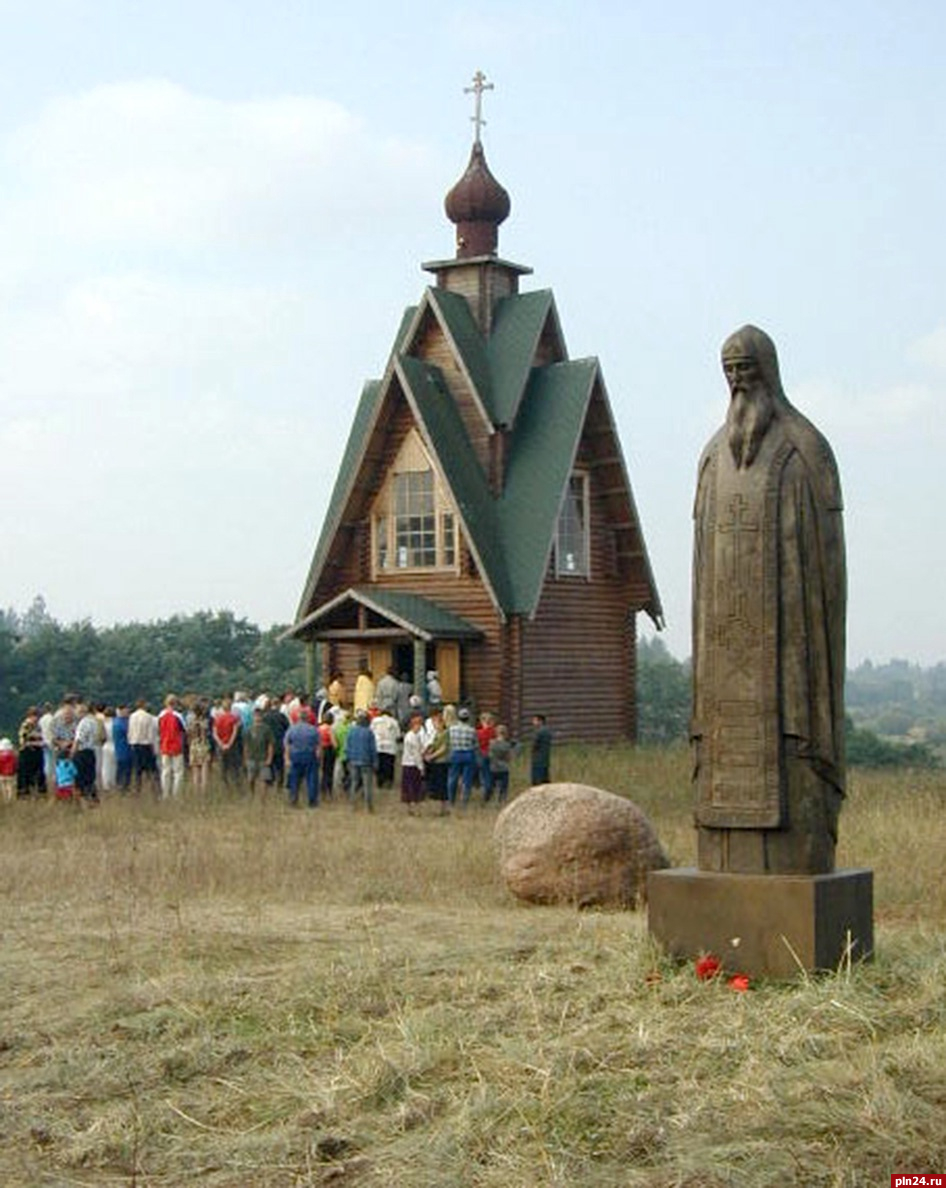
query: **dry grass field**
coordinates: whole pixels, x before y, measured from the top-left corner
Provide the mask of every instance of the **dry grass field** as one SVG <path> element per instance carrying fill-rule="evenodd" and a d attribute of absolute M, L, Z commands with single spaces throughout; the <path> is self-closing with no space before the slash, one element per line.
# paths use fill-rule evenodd
<path fill-rule="evenodd" d="M 0 806 L 0 880 L 3 932 L 0 1010 L 0 1185 L 254 1188 L 325 1184 L 514 1188 L 521 1186 L 882 1186 L 893 1172 L 946 1173 L 946 781 L 942 775 L 854 775 L 842 824 L 841 864 L 874 867 L 878 950 L 874 963 L 739 993 L 665 960 L 649 942 L 641 915 L 527 907 L 511 901 L 498 882 L 490 840 L 495 811 L 474 806 L 465 816 L 408 818 L 390 792 L 372 818 L 339 803 L 292 812 L 277 796 L 238 799 L 218 789 L 174 803 L 114 796 L 94 812 L 35 802 Z M 554 773 L 629 794 L 648 813 L 676 864 L 693 861 L 685 752 L 559 749 Z"/>

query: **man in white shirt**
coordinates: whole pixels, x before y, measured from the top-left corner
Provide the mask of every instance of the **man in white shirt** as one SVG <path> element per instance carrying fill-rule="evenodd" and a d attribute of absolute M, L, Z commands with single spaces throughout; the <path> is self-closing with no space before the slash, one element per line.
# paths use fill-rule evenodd
<path fill-rule="evenodd" d="M 132 760 L 136 790 L 140 791 L 144 775 L 152 782 L 156 771 L 154 744 L 155 735 L 154 720 L 148 710 L 145 699 L 139 699 L 136 703 L 136 709 L 129 715 L 128 732 L 128 739 L 132 752 Z"/>

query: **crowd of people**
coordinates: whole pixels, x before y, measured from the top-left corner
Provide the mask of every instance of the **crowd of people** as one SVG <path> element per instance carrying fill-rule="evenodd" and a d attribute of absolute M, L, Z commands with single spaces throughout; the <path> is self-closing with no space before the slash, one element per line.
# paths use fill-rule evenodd
<path fill-rule="evenodd" d="M 212 770 L 230 787 L 286 789 L 289 805 L 316 808 L 322 799 L 347 798 L 353 807 L 374 810 L 376 789 L 394 787 L 400 768 L 400 798 L 411 814 L 425 798 L 438 803 L 441 814 L 456 805 L 466 808 L 478 787 L 484 804 L 505 805 L 509 794 L 510 765 L 519 748 L 506 726 L 487 711 L 474 716 L 466 706 L 444 705 L 436 672 L 428 672 L 424 698 L 416 694 L 410 681 L 389 670 L 377 683 L 363 665 L 349 700 L 343 674 L 335 672 L 314 699 L 295 694 L 251 696 L 243 691 L 215 700 L 168 694 L 158 714 L 144 701 L 110 708 L 67 693 L 59 706 L 34 706 L 27 710 L 15 740 L 0 738 L 0 792 L 5 800 L 48 795 L 95 806 L 104 792 L 133 793 L 149 787 L 162 798 L 178 798 L 187 784 L 205 790 Z M 534 715 L 531 748 L 531 784 L 549 783 L 552 733 L 542 715 Z"/>

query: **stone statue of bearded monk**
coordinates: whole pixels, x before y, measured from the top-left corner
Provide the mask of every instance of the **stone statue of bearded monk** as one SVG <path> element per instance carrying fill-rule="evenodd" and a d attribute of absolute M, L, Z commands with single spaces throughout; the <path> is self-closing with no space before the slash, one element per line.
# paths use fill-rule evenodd
<path fill-rule="evenodd" d="M 821 874 L 833 871 L 839 810 L 844 791 L 844 728 L 843 695 L 846 585 L 840 484 L 833 453 L 822 434 L 790 404 L 781 386 L 775 345 L 763 331 L 746 325 L 723 343 L 722 362 L 731 396 L 726 423 L 710 441 L 700 460 L 694 512 L 693 623 L 693 721 L 699 868 L 704 871 L 787 874 Z"/>

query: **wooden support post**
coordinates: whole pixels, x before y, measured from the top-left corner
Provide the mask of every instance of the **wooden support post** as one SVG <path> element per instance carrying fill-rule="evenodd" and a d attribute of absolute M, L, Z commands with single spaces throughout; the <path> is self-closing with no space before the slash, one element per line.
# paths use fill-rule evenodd
<path fill-rule="evenodd" d="M 413 642 L 413 681 L 415 694 L 419 695 L 426 705 L 426 645 L 423 639 L 415 638 Z"/>
<path fill-rule="evenodd" d="M 315 641 L 311 640 L 306 640 L 304 644 L 305 654 L 305 690 L 310 699 L 313 697 L 316 688 L 315 681 L 316 658 L 315 651 Z"/>
<path fill-rule="evenodd" d="M 319 646 L 319 662 L 320 666 L 319 683 L 327 686 L 330 680 L 332 670 L 331 657 L 331 644 L 327 641 L 322 641 Z"/>

